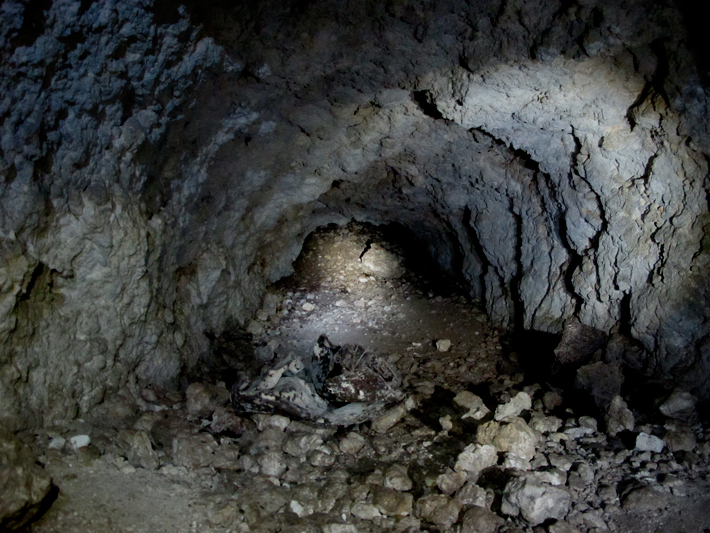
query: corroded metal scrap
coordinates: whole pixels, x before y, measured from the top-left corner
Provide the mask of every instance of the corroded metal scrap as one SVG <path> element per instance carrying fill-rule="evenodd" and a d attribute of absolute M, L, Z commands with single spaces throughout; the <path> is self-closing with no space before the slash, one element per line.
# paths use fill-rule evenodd
<path fill-rule="evenodd" d="M 321 335 L 311 353 L 304 357 L 291 355 L 263 368 L 260 377 L 251 381 L 237 382 L 232 389 L 232 402 L 235 409 L 241 412 L 278 412 L 312 421 L 343 425 L 348 425 L 363 422 L 378 414 L 390 403 L 403 399 L 401 375 L 382 357 L 366 351 L 363 347 L 356 345 L 337 346 L 331 343 L 325 335 Z"/>

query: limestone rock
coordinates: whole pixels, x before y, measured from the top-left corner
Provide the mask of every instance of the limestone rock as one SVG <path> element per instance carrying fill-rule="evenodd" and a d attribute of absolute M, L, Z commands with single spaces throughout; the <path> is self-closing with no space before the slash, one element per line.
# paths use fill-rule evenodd
<path fill-rule="evenodd" d="M 675 390 L 659 407 L 660 412 L 666 416 L 679 419 L 689 420 L 696 416 L 695 408 L 696 398 L 691 394 L 685 391 Z"/>
<path fill-rule="evenodd" d="M 0 429 L 0 529 L 4 531 L 11 531 L 19 529 L 28 524 L 36 517 L 42 504 L 49 495 L 52 484 L 50 476 L 37 464 L 29 448 L 7 431 Z"/>
<path fill-rule="evenodd" d="M 633 414 L 628 408 L 625 402 L 621 396 L 616 395 L 612 399 L 607 411 L 606 418 L 607 434 L 613 436 L 624 430 L 633 431 L 635 424 L 635 420 Z"/>
<path fill-rule="evenodd" d="M 459 503 L 455 500 L 440 494 L 432 494 L 418 499 L 415 505 L 415 515 L 425 521 L 436 524 L 440 528 L 446 529 L 451 527 L 458 519 L 461 508 Z"/>
<path fill-rule="evenodd" d="M 478 444 L 470 444 L 462 451 L 457 458 L 454 469 L 457 471 L 463 471 L 468 472 L 475 479 L 484 469 L 497 464 L 498 460 L 497 450 L 496 446 L 486 444 L 482 445 Z"/>
<path fill-rule="evenodd" d="M 506 404 L 502 404 L 497 407 L 494 416 L 495 420 L 500 421 L 508 418 L 517 417 L 521 414 L 522 411 L 531 409 L 532 405 L 532 401 L 530 395 L 525 392 L 520 392 Z"/>
<path fill-rule="evenodd" d="M 153 448 L 149 434 L 145 431 L 133 430 L 123 430 L 117 435 L 117 440 L 125 451 L 129 463 L 135 467 L 141 467 L 150 470 L 154 470 L 158 468 L 160 464 L 159 458 L 157 453 Z"/>
<path fill-rule="evenodd" d="M 658 437 L 641 432 L 637 436 L 635 444 L 635 448 L 640 451 L 650 451 L 656 453 L 661 453 L 664 447 L 664 441 Z"/>
<path fill-rule="evenodd" d="M 579 368 L 576 375 L 575 386 L 580 389 L 587 391 L 592 397 L 599 408 L 607 408 L 610 404 L 614 397 L 618 396 L 620 392 L 622 384 L 624 380 L 621 365 L 617 363 L 606 363 L 601 361 Z"/>
<path fill-rule="evenodd" d="M 464 419 L 471 418 L 475 420 L 480 420 L 486 416 L 490 411 L 486 406 L 480 397 L 468 391 L 464 391 L 457 394 L 454 399 L 454 403 L 470 410 L 465 414 L 461 417 Z"/>
<path fill-rule="evenodd" d="M 514 417 L 507 420 L 507 424 L 500 424 L 496 422 L 490 422 L 479 427 L 477 435 L 477 441 L 482 444 L 492 444 L 500 452 L 510 452 L 525 460 L 529 460 L 533 458 L 540 437 L 538 433 L 529 427 L 523 419 L 518 417 Z"/>
<path fill-rule="evenodd" d="M 384 475 L 384 486 L 399 491 L 408 491 L 412 489 L 413 484 L 408 474 L 407 467 L 401 464 L 395 464 L 388 468 Z"/>
<path fill-rule="evenodd" d="M 495 533 L 505 522 L 502 518 L 487 509 L 478 506 L 474 506 L 465 512 L 462 522 L 461 533 Z"/>
<path fill-rule="evenodd" d="M 412 513 L 413 505 L 413 496 L 409 493 L 397 491 L 386 487 L 377 486 L 372 488 L 373 503 L 379 510 L 383 514 L 387 516 L 406 516 Z"/>
<path fill-rule="evenodd" d="M 570 495 L 567 490 L 537 481 L 527 476 L 523 476 L 509 482 L 504 489 L 502 509 L 504 514 L 515 516 L 521 515 L 530 524 L 535 526 L 549 519 L 563 519 L 568 513 L 571 501 Z"/>
<path fill-rule="evenodd" d="M 582 364 L 588 361 L 597 350 L 601 348 L 606 340 L 606 335 L 601 331 L 589 326 L 582 324 L 577 318 L 566 322 L 563 332 L 562 338 L 554 351 L 557 365 L 576 364 Z"/>
<path fill-rule="evenodd" d="M 362 265 L 366 271 L 376 276 L 387 279 L 391 279 L 398 278 L 404 275 L 405 271 L 400 259 L 396 256 L 377 243 L 373 243 L 361 258 Z"/>

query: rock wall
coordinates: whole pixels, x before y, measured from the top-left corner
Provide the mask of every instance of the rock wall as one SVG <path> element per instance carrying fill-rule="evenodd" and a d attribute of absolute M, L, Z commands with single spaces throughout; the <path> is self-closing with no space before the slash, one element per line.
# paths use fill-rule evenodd
<path fill-rule="evenodd" d="M 708 157 L 709 149 L 707 77 L 695 55 L 704 49 L 691 14 L 671 2 L 553 1 L 486 1 L 294 2 L 149 1 L 7 0 L 1 4 L 0 201 L 0 419 L 10 426 L 50 423 L 88 411 L 108 394 L 143 382 L 173 386 L 181 374 L 210 356 L 206 335 L 245 321 L 258 304 L 266 284 L 288 273 L 306 235 L 319 224 L 357 219 L 376 223 L 399 222 L 414 231 L 445 270 L 462 277 L 499 325 L 558 333 L 570 316 L 615 335 L 616 344 L 643 350 L 642 370 L 680 381 L 697 392 L 710 391 Z"/>

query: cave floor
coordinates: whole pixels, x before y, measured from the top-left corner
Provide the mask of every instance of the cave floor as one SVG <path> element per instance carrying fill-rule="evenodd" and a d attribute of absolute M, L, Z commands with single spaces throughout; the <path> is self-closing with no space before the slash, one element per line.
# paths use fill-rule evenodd
<path fill-rule="evenodd" d="M 698 423 L 687 426 L 695 447 L 689 452 L 639 450 L 603 433 L 604 422 L 585 415 L 565 400 L 565 390 L 527 380 L 480 308 L 456 292 L 433 285 L 416 273 L 399 276 L 396 264 L 362 266 L 370 249 L 376 249 L 385 263 L 392 258 L 376 246 L 379 240 L 350 227 L 322 232 L 319 239 L 308 240 L 294 276 L 275 285 L 249 327 L 255 346 L 266 346 L 278 356 L 310 350 L 320 334 L 326 334 L 334 344 L 357 344 L 384 357 L 401 372 L 406 400 L 372 421 L 346 428 L 316 425 L 275 414 L 234 415 L 223 383 L 193 384 L 184 395 L 146 389 L 138 399 L 127 395 L 111 400 L 98 415 L 26 436 L 59 487 L 59 496 L 47 513 L 28 530 L 35 533 L 84 532 L 296 532 L 331 533 L 428 531 L 557 533 L 597 531 L 710 532 L 709 433 Z M 491 421 L 497 405 L 513 403 L 521 391 L 530 396 L 533 402 L 499 424 L 501 428 L 521 425 L 528 429 L 496 443 L 498 462 L 483 469 L 461 463 L 465 447 L 482 442 L 480 426 Z M 572 496 L 564 512 L 552 510 L 540 519 L 527 516 L 524 502 L 516 511 L 502 504 L 506 485 L 516 477 L 534 476 Z M 458 395 L 465 390 L 481 397 L 487 407 L 477 412 Z M 90 444 L 73 450 L 69 438 L 81 434 L 90 435 Z M 638 431 L 663 433 L 661 424 L 647 418 Z M 537 497 L 551 508 L 561 505 L 558 494 Z"/>

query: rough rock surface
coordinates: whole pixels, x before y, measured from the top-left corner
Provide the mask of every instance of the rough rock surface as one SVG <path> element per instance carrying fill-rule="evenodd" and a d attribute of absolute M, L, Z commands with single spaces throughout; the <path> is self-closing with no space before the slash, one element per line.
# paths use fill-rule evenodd
<path fill-rule="evenodd" d="M 52 481 L 48 473 L 39 466 L 28 447 L 4 429 L 0 429 L 0 531 L 12 531 L 20 529 L 36 517 L 42 503 L 48 495 L 52 485 Z"/>
<path fill-rule="evenodd" d="M 707 398 L 710 357 L 708 338 L 708 96 L 703 84 L 706 70 L 692 11 L 680 11 L 673 1 L 621 3 L 610 0 L 577 2 L 409 1 L 341 5 L 330 2 L 165 2 L 137 0 L 95 2 L 6 0 L 1 5 L 0 38 L 3 65 L 0 87 L 0 418 L 6 427 L 38 426 L 85 414 L 107 396 L 147 384 L 174 387 L 181 373 L 210 362 L 209 340 L 234 323 L 245 323 L 257 308 L 267 283 L 288 274 L 306 235 L 318 225 L 355 219 L 379 223 L 396 222 L 410 229 L 443 270 L 462 277 L 497 325 L 558 333 L 569 319 L 626 339 L 646 371 L 678 380 L 695 395 Z"/>

